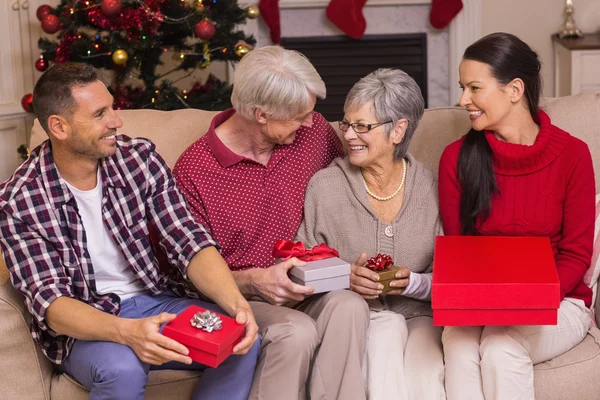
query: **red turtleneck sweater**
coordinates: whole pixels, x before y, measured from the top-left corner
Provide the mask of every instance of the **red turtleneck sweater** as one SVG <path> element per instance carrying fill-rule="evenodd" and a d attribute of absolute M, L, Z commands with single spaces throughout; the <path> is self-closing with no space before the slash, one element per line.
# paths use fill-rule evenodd
<path fill-rule="evenodd" d="M 546 236 L 550 238 L 559 278 L 561 298 L 569 297 L 583 300 L 587 307 L 591 305 L 592 291 L 583 281 L 584 274 L 590 265 L 593 248 L 595 201 L 595 183 L 591 155 L 586 144 L 552 124 L 548 115 L 539 111 L 540 130 L 534 144 L 530 146 L 506 143 L 499 140 L 490 131 L 484 133 L 493 153 L 493 160 L 498 192 L 492 196 L 491 211 L 487 219 L 478 218 L 475 225 L 476 235 L 521 236 Z M 461 139 L 447 146 L 441 158 L 439 169 L 439 187 L 440 211 L 445 235 L 460 235 L 461 229 L 459 210 L 461 189 L 457 176 L 457 166 L 459 151 L 465 139 Z"/>

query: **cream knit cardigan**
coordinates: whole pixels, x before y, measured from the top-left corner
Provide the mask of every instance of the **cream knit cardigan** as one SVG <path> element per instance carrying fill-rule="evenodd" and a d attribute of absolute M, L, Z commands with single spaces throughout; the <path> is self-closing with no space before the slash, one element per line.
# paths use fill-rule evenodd
<path fill-rule="evenodd" d="M 371 207 L 365 189 L 359 167 L 351 165 L 347 158 L 337 158 L 326 168 L 316 173 L 311 179 L 307 187 L 304 206 L 304 217 L 295 239 L 302 240 L 309 248 L 323 242 L 338 250 L 341 258 L 350 263 L 354 262 L 364 250 L 370 258 L 381 252 L 391 255 L 395 265 L 408 266 L 412 272 L 427 274 L 424 278 L 431 280 L 434 242 L 436 235 L 443 235 L 439 213 L 437 183 L 432 173 L 407 153 L 408 168 L 405 185 L 404 200 L 400 211 L 391 225 L 379 219 Z M 402 296 L 402 304 L 399 312 L 407 318 L 432 314 L 430 302 Z"/>

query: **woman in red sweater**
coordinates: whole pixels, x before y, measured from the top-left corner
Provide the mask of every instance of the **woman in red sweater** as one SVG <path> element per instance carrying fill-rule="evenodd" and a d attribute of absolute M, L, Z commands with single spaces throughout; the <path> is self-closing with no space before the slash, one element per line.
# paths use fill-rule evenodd
<path fill-rule="evenodd" d="M 442 336 L 446 367 L 446 387 L 448 399 L 534 399 L 533 365 L 553 358 L 571 349 L 584 338 L 592 322 L 590 309 L 592 293 L 582 280 L 590 264 L 593 244 L 595 183 L 591 155 L 586 144 L 552 124 L 549 116 L 538 107 L 541 89 L 540 64 L 536 53 L 517 37 L 504 33 L 496 33 L 484 37 L 467 48 L 459 68 L 460 84 L 463 90 L 460 103 L 469 113 L 473 127 L 464 137 L 448 146 L 441 157 L 439 171 L 440 210 L 445 235 L 549 236 L 551 242 L 560 282 L 561 301 L 557 326 L 514 326 L 446 327 Z"/>

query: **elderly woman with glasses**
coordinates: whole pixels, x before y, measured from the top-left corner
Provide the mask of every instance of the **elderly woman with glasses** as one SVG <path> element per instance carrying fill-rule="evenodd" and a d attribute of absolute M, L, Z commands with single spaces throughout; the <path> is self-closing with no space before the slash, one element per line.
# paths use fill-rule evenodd
<path fill-rule="evenodd" d="M 329 167 L 315 174 L 308 184 L 304 206 L 304 218 L 296 237 L 310 247 L 323 242 L 338 250 L 341 258 L 352 263 L 351 290 L 361 295 L 370 307 L 370 322 L 364 371 L 368 399 L 445 399 L 443 380 L 444 370 L 440 328 L 433 326 L 430 299 L 434 238 L 442 233 L 438 207 L 437 186 L 434 176 L 407 152 L 411 139 L 424 112 L 424 99 L 415 81 L 401 70 L 379 69 L 357 82 L 347 96 L 344 107 L 345 117 L 339 124 L 348 152 L 347 157 L 335 159 Z M 366 260 L 379 254 L 388 254 L 400 268 L 390 285 L 392 290 L 384 293 L 377 273 L 365 267 Z"/>

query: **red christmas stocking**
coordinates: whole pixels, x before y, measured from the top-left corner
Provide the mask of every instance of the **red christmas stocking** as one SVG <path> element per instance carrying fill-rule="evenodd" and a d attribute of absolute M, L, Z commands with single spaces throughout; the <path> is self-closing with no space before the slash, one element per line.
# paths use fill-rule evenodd
<path fill-rule="evenodd" d="M 363 36 L 366 28 L 366 21 L 362 12 L 362 9 L 368 0 L 331 0 L 326 10 L 327 18 L 331 21 L 347 35 L 353 38 L 359 38 Z"/>
<path fill-rule="evenodd" d="M 441 29 L 445 28 L 460 11 L 463 7 L 462 0 L 432 0 L 432 5 L 430 15 L 430 21 L 431 25 L 437 29 Z"/>
<path fill-rule="evenodd" d="M 270 30 L 271 40 L 274 44 L 279 44 L 281 36 L 280 17 L 279 7 L 278 0 L 260 0 L 259 5 L 260 14 Z"/>

